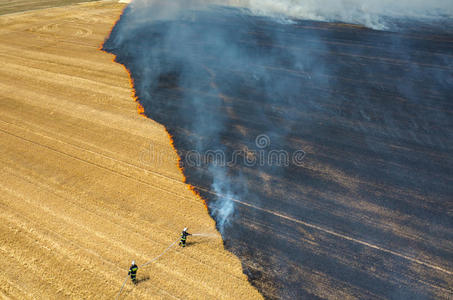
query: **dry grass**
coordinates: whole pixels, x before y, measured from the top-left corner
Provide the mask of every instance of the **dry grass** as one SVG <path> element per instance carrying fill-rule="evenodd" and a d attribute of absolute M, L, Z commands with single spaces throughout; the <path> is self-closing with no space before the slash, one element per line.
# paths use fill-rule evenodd
<path fill-rule="evenodd" d="M 97 1 L 95 0 L 7 0 L 0 2 L 0 15 L 8 14 L 26 11 L 40 9 L 55 7 L 60 6 L 64 6 L 82 2 Z"/>

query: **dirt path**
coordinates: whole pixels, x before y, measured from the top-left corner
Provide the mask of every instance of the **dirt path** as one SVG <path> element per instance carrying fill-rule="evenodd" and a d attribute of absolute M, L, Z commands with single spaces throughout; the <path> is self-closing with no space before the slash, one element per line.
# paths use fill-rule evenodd
<path fill-rule="evenodd" d="M 177 239 L 183 226 L 189 226 L 191 232 L 209 234 L 190 238 L 190 246 L 182 250 L 175 246 L 157 261 L 139 270 L 140 284 L 134 288 L 128 282 L 121 297 L 129 298 L 252 299 L 261 297 L 248 283 L 238 259 L 223 249 L 222 241 L 202 203 L 185 185 L 166 131 L 161 125 L 140 116 L 132 99 L 128 75 L 122 66 L 112 62 L 112 56 L 97 50 L 125 5 L 112 2 L 95 2 L 0 17 L 0 280 L 0 297 L 11 299 L 48 298 L 52 299 L 75 298 L 115 298 L 124 279 L 131 260 L 135 259 L 139 266 L 158 255 Z"/>

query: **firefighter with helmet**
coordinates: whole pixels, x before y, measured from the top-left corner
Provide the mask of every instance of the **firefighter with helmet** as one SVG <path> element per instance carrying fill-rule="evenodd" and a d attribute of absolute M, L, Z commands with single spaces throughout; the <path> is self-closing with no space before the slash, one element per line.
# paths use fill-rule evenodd
<path fill-rule="evenodd" d="M 187 230 L 189 229 L 187 228 L 188 227 L 184 228 L 181 235 L 181 239 L 179 243 L 179 244 L 181 247 L 185 247 L 186 246 L 186 242 L 187 236 L 191 235 Z"/>
<path fill-rule="evenodd" d="M 138 283 L 136 277 L 138 269 L 138 267 L 135 263 L 135 261 L 132 261 L 131 267 L 130 267 L 128 275 L 130 275 L 131 279 L 134 284 L 136 284 Z"/>

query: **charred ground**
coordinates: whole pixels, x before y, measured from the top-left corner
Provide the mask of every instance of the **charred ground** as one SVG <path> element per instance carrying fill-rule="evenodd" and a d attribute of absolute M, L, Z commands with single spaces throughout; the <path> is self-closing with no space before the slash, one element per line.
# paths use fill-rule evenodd
<path fill-rule="evenodd" d="M 140 12 L 126 9 L 103 48 L 117 55 L 117 60 L 131 71 L 138 98 L 147 116 L 165 125 L 173 138 L 188 180 L 209 203 L 210 211 L 222 231 L 226 247 L 241 258 L 245 272 L 253 284 L 268 298 L 303 299 L 353 296 L 360 298 L 447 298 L 453 296 L 453 218 L 453 181 L 452 140 L 453 32 L 415 23 L 399 22 L 399 32 L 375 31 L 356 26 L 303 21 L 291 22 L 247 15 L 237 10 L 217 7 L 207 11 L 188 11 L 174 19 L 140 22 Z M 251 163 L 244 158 L 262 152 L 266 156 L 272 150 L 283 150 L 290 154 L 303 150 L 305 154 L 302 162 L 289 161 L 289 165 Z M 189 159 L 194 152 L 221 151 L 229 161 L 238 150 L 245 150 L 235 162 L 224 167 L 207 160 L 196 165 Z M 256 143 L 256 137 L 264 134 L 270 143 L 261 148 Z"/>

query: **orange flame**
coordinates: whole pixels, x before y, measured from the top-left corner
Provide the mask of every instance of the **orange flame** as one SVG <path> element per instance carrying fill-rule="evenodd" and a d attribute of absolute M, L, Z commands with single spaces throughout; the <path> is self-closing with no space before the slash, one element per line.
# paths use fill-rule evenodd
<path fill-rule="evenodd" d="M 137 110 L 140 116 L 146 117 L 144 108 L 139 101 L 139 100 L 136 94 L 135 85 L 133 78 L 130 71 L 125 65 L 121 64 L 118 64 L 124 68 L 128 75 L 129 80 L 129 84 L 131 88 L 131 96 L 137 104 Z M 98 48 L 98 50 L 113 56 L 112 61 L 116 63 L 117 63 L 117 56 L 102 49 L 105 42 L 105 41 Z M 114 27 L 118 22 L 123 15 L 127 6 L 125 6 L 122 11 L 120 15 L 116 20 L 110 30 L 108 34 L 108 36 L 110 36 Z"/>
<path fill-rule="evenodd" d="M 183 177 L 183 181 L 191 192 L 199 199 L 202 201 L 206 209 L 208 210 L 207 202 L 201 196 L 194 186 L 187 183 L 187 179 L 184 173 L 184 169 L 182 166 L 181 158 L 178 154 L 176 149 L 174 145 L 174 139 L 172 135 L 166 130 L 166 132 L 170 140 L 170 145 L 177 155 L 177 167 L 181 172 Z M 133 78 L 129 69 L 123 64 L 119 64 L 124 68 L 128 75 L 130 87 L 131 87 L 131 96 L 137 104 L 137 110 L 140 115 L 146 118 L 144 107 L 141 104 L 136 94 L 135 84 Z M 104 43 L 102 43 L 98 48 L 98 50 L 113 56 L 112 61 L 117 64 L 117 56 L 104 50 L 103 51 L 103 47 Z M 110 30 L 108 36 L 110 36 L 112 31 L 114 27 L 122 16 L 124 14 L 126 5 Z"/>
<path fill-rule="evenodd" d="M 206 200 L 203 198 L 201 196 L 197 190 L 196 191 L 196 187 L 188 183 L 187 184 L 187 179 L 184 173 L 184 169 L 182 165 L 181 158 L 178 154 L 174 144 L 174 139 L 172 135 L 166 130 L 168 136 L 170 140 L 170 144 L 173 149 L 177 155 L 178 159 L 177 162 L 177 166 L 178 168 L 181 172 L 183 177 L 183 181 L 191 192 L 199 199 L 202 201 L 206 209 L 208 210 L 208 208 Z"/>

